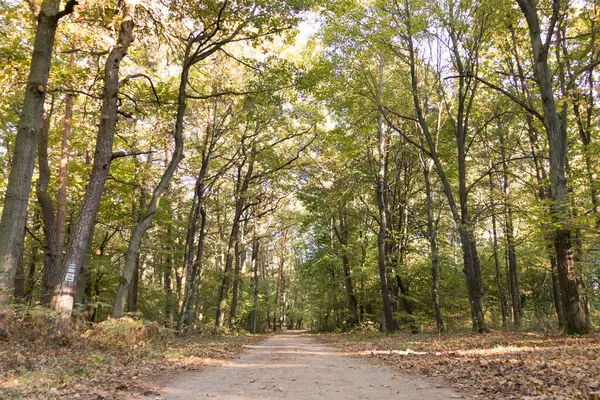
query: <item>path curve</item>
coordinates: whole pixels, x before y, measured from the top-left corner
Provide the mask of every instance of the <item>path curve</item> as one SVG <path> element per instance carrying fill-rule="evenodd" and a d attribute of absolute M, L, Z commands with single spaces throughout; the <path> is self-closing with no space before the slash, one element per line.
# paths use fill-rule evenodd
<path fill-rule="evenodd" d="M 183 375 L 169 383 L 161 392 L 160 396 L 142 397 L 146 399 L 185 400 L 213 398 L 227 400 L 274 399 L 324 399 L 343 400 L 366 399 L 417 399 L 440 400 L 466 397 L 449 389 L 441 388 L 432 381 L 405 375 L 383 366 L 376 366 L 364 359 L 354 358 L 298 332 L 291 332 L 271 337 L 257 344 L 245 346 L 247 350 L 238 359 L 232 360 L 220 366 L 210 366 L 200 371 Z"/>

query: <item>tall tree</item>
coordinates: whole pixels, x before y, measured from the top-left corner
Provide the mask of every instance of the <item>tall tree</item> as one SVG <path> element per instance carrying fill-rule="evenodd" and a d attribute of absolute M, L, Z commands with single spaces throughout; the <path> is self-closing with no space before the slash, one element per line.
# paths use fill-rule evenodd
<path fill-rule="evenodd" d="M 378 165 L 376 183 L 376 196 L 379 214 L 378 253 L 378 264 L 385 322 L 385 328 L 387 332 L 393 332 L 397 330 L 397 323 L 393 316 L 391 303 L 389 295 L 386 249 L 386 243 L 388 239 L 388 211 L 386 203 L 388 152 L 388 141 L 389 133 L 384 122 L 383 112 L 379 111 L 377 130 L 377 152 L 378 156 L 377 161 Z M 385 61 L 383 56 L 380 56 L 378 81 L 377 88 L 377 105 L 381 108 L 384 83 Z"/>
<path fill-rule="evenodd" d="M 566 172 L 568 142 L 566 128 L 566 120 L 561 120 L 557 108 L 551 74 L 548 63 L 549 52 L 556 25 L 561 15 L 562 3 L 558 0 L 552 0 L 552 14 L 547 28 L 543 31 L 536 4 L 533 0 L 517 0 L 528 26 L 533 60 L 533 70 L 543 107 L 543 122 L 548 137 L 550 170 L 550 192 L 553 203 L 551 213 L 552 219 L 556 226 L 554 241 L 557 260 L 557 266 L 561 297 L 564 309 L 566 323 L 565 330 L 569 333 L 586 333 L 590 329 L 581 306 L 573 256 L 573 247 L 571 233 L 570 212 Z M 545 30 L 546 34 L 545 42 L 542 37 Z"/>
<path fill-rule="evenodd" d="M 122 17 L 116 44 L 111 50 L 106 61 L 104 69 L 104 85 L 102 97 L 101 117 L 98 130 L 94 160 L 88 186 L 76 220 L 71 233 L 63 263 L 62 278 L 55 293 L 53 301 L 53 308 L 63 313 L 63 317 L 59 321 L 58 330 L 69 328 L 78 276 L 83 264 L 86 248 L 92 234 L 100 201 L 113 157 L 112 149 L 118 115 L 118 94 L 120 86 L 119 73 L 121 62 L 125 58 L 134 39 L 135 16 L 136 12 L 137 0 L 123 0 L 122 5 Z"/>
<path fill-rule="evenodd" d="M 56 31 L 58 26 L 59 20 L 73 11 L 77 1 L 71 0 L 67 3 L 64 9 L 60 10 L 60 0 L 46 0 L 41 5 L 40 9 L 33 7 L 37 12 L 37 26 L 29 73 L 17 134 L 0 223 L 0 314 L 3 315 L 6 308 L 9 304 L 14 285 L 14 277 L 23 249 L 23 234 L 26 225 L 28 201 L 36 155 L 37 144 L 44 106 Z"/>

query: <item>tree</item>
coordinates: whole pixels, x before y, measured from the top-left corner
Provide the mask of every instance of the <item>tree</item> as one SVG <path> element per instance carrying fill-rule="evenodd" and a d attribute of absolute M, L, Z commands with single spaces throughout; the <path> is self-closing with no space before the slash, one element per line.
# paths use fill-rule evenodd
<path fill-rule="evenodd" d="M 82 267 L 86 248 L 92 234 L 101 197 L 113 157 L 112 147 L 118 115 L 118 99 L 117 95 L 120 87 L 119 72 L 121 62 L 126 55 L 134 39 L 135 14 L 137 4 L 136 0 L 124 0 L 122 7 L 123 16 L 119 25 L 119 31 L 116 44 L 111 50 L 106 61 L 104 71 L 104 86 L 102 98 L 101 118 L 98 129 L 94 161 L 88 186 L 70 237 L 63 263 L 62 278 L 56 291 L 52 302 L 54 309 L 64 314 L 60 320 L 59 329 L 68 329 L 73 305 L 78 275 Z"/>
<path fill-rule="evenodd" d="M 68 2 L 63 10 L 60 10 L 60 0 L 45 0 L 38 11 L 34 6 L 37 16 L 37 26 L 28 80 L 19 123 L 17 130 L 17 134 L 0 223 L 0 314 L 9 305 L 14 283 L 14 277 L 23 249 L 23 233 L 26 226 L 28 201 L 36 155 L 37 142 L 41 124 L 56 30 L 60 19 L 72 12 L 77 2 L 73 0 Z"/>
<path fill-rule="evenodd" d="M 542 103 L 543 111 L 543 123 L 548 136 L 550 158 L 550 192 L 553 203 L 551 211 L 553 223 L 557 226 L 554 239 L 557 259 L 557 266 L 561 297 L 565 313 L 565 330 L 570 333 L 586 333 L 589 329 L 581 307 L 573 259 L 573 249 L 570 224 L 570 212 L 568 198 L 567 178 L 565 170 L 567 161 L 567 145 L 566 122 L 560 119 L 555 99 L 553 86 L 548 64 L 548 58 L 552 37 L 561 12 L 561 3 L 557 0 L 552 1 L 552 13 L 545 41 L 542 41 L 542 31 L 536 4 L 529 0 L 517 0 L 528 25 L 533 61 L 533 69 Z"/>

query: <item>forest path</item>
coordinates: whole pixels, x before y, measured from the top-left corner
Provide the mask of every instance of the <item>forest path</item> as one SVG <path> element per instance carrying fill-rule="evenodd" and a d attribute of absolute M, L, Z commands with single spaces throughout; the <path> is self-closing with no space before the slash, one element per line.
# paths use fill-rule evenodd
<path fill-rule="evenodd" d="M 313 338 L 304 336 L 299 332 L 290 332 L 271 337 L 255 345 L 246 346 L 248 350 L 239 358 L 218 366 L 210 366 L 203 370 L 183 375 L 170 382 L 161 392 L 159 396 L 155 394 L 142 399 L 186 400 L 212 398 L 231 400 L 269 399 L 423 399 L 435 400 L 467 397 L 450 390 L 437 387 L 433 381 L 400 374 L 387 367 L 377 366 L 367 360 L 354 358 L 338 350 L 320 343 Z"/>

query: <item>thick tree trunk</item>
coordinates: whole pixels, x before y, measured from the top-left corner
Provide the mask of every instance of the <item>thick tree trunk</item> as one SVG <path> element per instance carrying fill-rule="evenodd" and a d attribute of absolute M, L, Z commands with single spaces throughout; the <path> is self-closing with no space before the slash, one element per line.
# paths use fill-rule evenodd
<path fill-rule="evenodd" d="M 36 241 L 31 248 L 31 255 L 29 260 L 28 267 L 26 282 L 25 294 L 24 294 L 26 303 L 31 304 L 33 298 L 33 294 L 37 280 L 36 277 L 36 270 L 38 259 L 39 245 Z M 34 208 L 33 221 L 34 232 L 39 232 L 41 226 L 41 222 L 39 212 L 37 207 Z"/>
<path fill-rule="evenodd" d="M 140 274 L 140 255 L 138 254 L 136 258 L 135 264 L 135 268 L 130 289 L 128 296 L 128 311 L 134 313 L 138 310 L 137 306 L 138 300 L 139 280 Z"/>
<path fill-rule="evenodd" d="M 553 289 L 553 299 L 555 307 L 555 311 L 557 315 L 558 324 L 559 328 L 564 329 L 566 323 L 563 306 L 561 298 L 560 289 L 560 285 L 558 275 L 556 258 L 554 256 L 554 249 L 551 245 L 549 251 L 553 252 L 552 253 L 551 262 L 551 269 Z"/>
<path fill-rule="evenodd" d="M 554 241 L 557 259 L 557 268 L 561 295 L 566 321 L 565 332 L 570 333 L 587 333 L 589 328 L 580 304 L 579 292 L 575 276 L 572 246 L 567 181 L 565 170 L 567 162 L 567 142 L 566 131 L 562 124 L 567 122 L 560 120 L 554 96 L 554 90 L 548 64 L 548 50 L 551 43 L 543 43 L 541 38 L 542 32 L 539 20 L 536 3 L 531 0 L 517 0 L 528 24 L 533 56 L 533 69 L 542 102 L 544 122 L 548 138 L 550 158 L 550 193 L 553 202 L 551 212 L 552 221 L 557 227 L 554 234 Z M 560 0 L 553 0 L 553 7 L 560 9 Z"/>
<path fill-rule="evenodd" d="M 80 305 L 84 303 L 86 287 L 88 287 L 88 279 L 90 274 L 89 269 L 90 264 L 91 260 L 91 256 L 93 245 L 93 234 L 94 230 L 92 230 L 85 251 L 84 256 L 84 260 L 78 274 L 77 279 L 76 277 L 77 283 L 74 298 L 74 303 Z"/>
<path fill-rule="evenodd" d="M 71 233 L 64 262 L 61 283 L 53 301 L 53 308 L 65 314 L 59 320 L 58 329 L 63 330 L 69 328 L 75 290 L 77 284 L 76 280 L 83 263 L 86 248 L 93 231 L 94 225 L 112 158 L 112 148 L 117 120 L 120 63 L 127 54 L 129 48 L 134 39 L 133 35 L 135 12 L 137 0 L 123 0 L 123 15 L 116 44 L 110 52 L 105 65 L 104 76 L 104 87 L 102 99 L 101 117 L 96 144 L 95 155 L 90 178 L 80 210 Z"/>
<path fill-rule="evenodd" d="M 531 152 L 536 171 L 536 179 L 539 187 L 537 196 L 540 201 L 547 201 L 550 197 L 550 188 L 546 186 L 548 179 L 545 164 L 545 159 L 539 155 L 545 149 L 539 149 L 537 128 L 535 128 L 533 114 L 526 114 L 525 118 L 526 120 Z M 556 253 L 554 246 L 554 235 L 551 233 L 544 235 L 548 245 L 548 252 L 552 274 L 553 292 L 553 297 L 559 328 L 564 328 L 565 324 L 564 314 L 564 310 L 560 296 L 560 284 L 558 280 Z M 529 106 L 533 108 L 533 101 L 525 80 L 525 73 L 521 64 L 519 57 L 515 57 L 516 65 L 519 76 L 519 84 L 522 94 L 527 98 Z M 511 33 L 513 48 L 513 54 L 519 54 L 517 47 L 517 41 L 514 29 L 512 29 Z M 542 226 L 543 231 L 552 230 L 550 226 Z M 552 214 L 552 205 L 548 209 Z"/>
<path fill-rule="evenodd" d="M 350 269 L 349 258 L 347 254 L 342 254 L 342 261 L 344 273 L 344 283 L 348 300 L 349 316 L 348 326 L 352 327 L 358 324 L 359 319 L 358 312 L 358 304 L 356 296 L 354 292 L 351 275 Z"/>
<path fill-rule="evenodd" d="M 25 284 L 24 261 L 24 252 L 22 252 L 19 261 L 17 265 L 17 269 L 15 274 L 14 289 L 13 294 L 15 303 L 24 303 L 25 293 Z M 24 237 L 27 232 L 23 232 Z"/>
<path fill-rule="evenodd" d="M 16 139 L 0 222 L 0 322 L 13 294 L 15 272 L 22 254 L 25 228 L 27 220 L 27 210 L 41 122 L 57 26 L 60 18 L 72 12 L 76 2 L 72 0 L 68 2 L 64 11 L 59 11 L 60 0 L 47 0 L 42 3 L 40 12 L 37 18 L 37 28 L 34 43 L 28 79 L 17 131 Z"/>
<path fill-rule="evenodd" d="M 533 118 L 530 114 L 526 116 L 530 146 L 536 171 L 536 178 L 538 185 L 537 198 L 541 201 L 547 201 L 549 197 L 550 188 L 546 186 L 547 178 L 547 173 L 543 163 L 538 154 L 538 135 L 533 123 Z M 551 227 L 545 226 L 543 231 L 551 231 L 544 235 L 547 245 L 547 252 L 549 259 L 552 276 L 553 290 L 553 299 L 559 328 L 564 329 L 566 321 L 565 322 L 564 310 L 560 293 L 560 284 L 558 280 L 558 276 L 556 255 Z M 522 82 L 523 93 L 525 91 L 524 81 Z M 522 72 L 522 70 L 519 66 L 519 71 Z M 549 210 L 551 213 L 551 206 Z"/>

